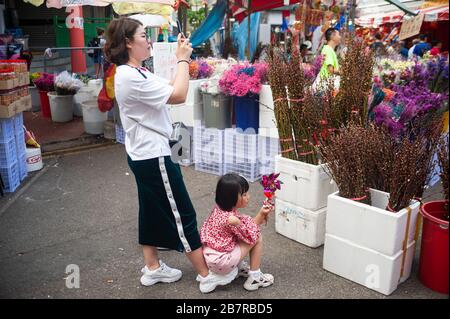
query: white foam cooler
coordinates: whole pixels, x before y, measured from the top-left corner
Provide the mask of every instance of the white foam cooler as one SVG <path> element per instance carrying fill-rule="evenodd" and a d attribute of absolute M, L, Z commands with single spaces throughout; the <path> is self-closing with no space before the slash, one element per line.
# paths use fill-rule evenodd
<path fill-rule="evenodd" d="M 330 176 L 326 173 L 324 165 L 313 165 L 306 163 L 285 158 L 278 154 L 275 161 L 275 171 L 280 174 L 279 178 L 283 183 L 281 190 L 277 191 L 277 198 L 303 208 L 314 211 L 326 207 L 327 203 L 328 195 L 337 191 L 337 186 L 332 180 Z"/>
<path fill-rule="evenodd" d="M 324 242 L 325 236 L 326 208 L 323 208 L 317 211 L 313 211 L 290 204 L 277 198 L 275 208 L 275 231 L 280 234 L 307 246 L 314 248 L 321 246 Z"/>
<path fill-rule="evenodd" d="M 403 243 L 407 226 L 408 214 L 406 208 L 394 213 L 386 210 L 390 194 L 372 189 L 370 191 L 372 206 L 341 197 L 336 193 L 329 195 L 328 200 L 327 212 L 326 233 L 332 235 L 349 240 L 354 243 L 377 251 L 383 254 L 390 255 L 397 254 L 402 248 Z M 410 206 L 411 212 L 410 221 L 408 231 L 408 244 L 412 243 L 415 239 L 416 226 L 420 205 L 419 201 L 413 201 Z"/>
<path fill-rule="evenodd" d="M 401 251 L 394 255 L 390 256 L 356 244 L 344 239 L 326 233 L 325 238 L 323 264 L 323 268 L 326 270 L 376 291 L 386 295 L 389 295 L 398 288 L 398 284 L 408 279 L 410 275 L 414 257 L 415 241 L 408 245 L 405 254 Z M 403 276 L 400 275 L 403 266 Z"/>

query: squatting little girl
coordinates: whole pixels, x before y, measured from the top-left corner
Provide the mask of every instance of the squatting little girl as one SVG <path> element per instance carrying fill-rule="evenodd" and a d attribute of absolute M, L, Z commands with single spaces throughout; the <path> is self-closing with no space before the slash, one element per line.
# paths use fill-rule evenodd
<path fill-rule="evenodd" d="M 209 269 L 214 273 L 228 276 L 233 279 L 240 275 L 248 277 L 244 284 L 246 290 L 252 291 L 272 285 L 274 281 L 273 275 L 261 273 L 260 267 L 263 248 L 260 225 L 266 222 L 269 214 L 274 208 L 269 205 L 264 205 L 255 217 L 239 214 L 237 210 L 247 206 L 250 198 L 248 192 L 250 186 L 244 178 L 236 174 L 226 174 L 220 178 L 217 185 L 215 201 L 216 205 L 201 228 L 201 241 L 203 245 L 203 253 Z M 245 263 L 244 259 L 248 254 L 250 258 L 250 267 Z M 205 292 L 213 291 L 216 287 L 211 286 Z"/>

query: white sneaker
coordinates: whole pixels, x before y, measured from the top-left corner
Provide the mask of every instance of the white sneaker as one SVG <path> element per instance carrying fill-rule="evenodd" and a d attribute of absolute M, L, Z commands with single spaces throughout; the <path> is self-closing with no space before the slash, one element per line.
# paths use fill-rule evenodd
<path fill-rule="evenodd" d="M 140 280 L 141 284 L 145 286 L 150 286 L 158 282 L 170 283 L 178 281 L 182 277 L 182 273 L 180 270 L 171 268 L 164 263 L 160 259 L 160 267 L 155 270 L 150 270 L 146 265 L 141 271 L 143 275 Z"/>
<path fill-rule="evenodd" d="M 208 293 L 213 291 L 219 285 L 223 286 L 228 284 L 232 282 L 236 277 L 238 273 L 238 269 L 236 266 L 229 274 L 223 275 L 219 275 L 214 273 L 210 271 L 208 275 L 204 278 L 197 276 L 197 280 L 201 282 L 200 283 L 199 287 L 201 292 L 204 293 Z"/>
<path fill-rule="evenodd" d="M 242 260 L 238 266 L 239 271 L 237 277 L 249 277 L 249 273 L 250 267 L 248 263 L 244 260 Z"/>
<path fill-rule="evenodd" d="M 251 276 L 250 275 L 244 284 L 244 288 L 249 291 L 254 291 L 260 288 L 261 287 L 267 287 L 273 284 L 274 283 L 274 279 L 273 275 L 260 273 L 260 277 L 256 279 Z"/>

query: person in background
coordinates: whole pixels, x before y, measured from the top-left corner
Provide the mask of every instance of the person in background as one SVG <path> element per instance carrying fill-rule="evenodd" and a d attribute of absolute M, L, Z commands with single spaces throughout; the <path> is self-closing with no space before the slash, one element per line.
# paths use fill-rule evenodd
<path fill-rule="evenodd" d="M 93 60 L 94 58 L 95 70 L 96 78 L 99 78 L 100 74 L 101 69 L 102 71 L 103 57 L 103 50 L 104 44 L 105 46 L 106 41 L 104 37 L 105 30 L 101 28 L 97 28 L 97 37 L 95 42 L 97 46 L 102 48 L 101 50 L 95 50 Z"/>
<path fill-rule="evenodd" d="M 415 47 L 413 51 L 413 54 L 420 57 L 424 57 L 422 56 L 431 49 L 431 45 L 427 42 L 427 36 L 423 34 L 422 33 L 419 37 L 420 41 Z"/>
<path fill-rule="evenodd" d="M 341 40 L 340 32 L 335 28 L 330 28 L 325 31 L 325 37 L 327 44 L 322 48 L 321 53 L 325 58 L 323 65 L 320 72 L 320 78 L 325 79 L 333 75 L 339 75 L 339 67 L 337 55 L 335 51 L 336 47 L 340 44 Z"/>
<path fill-rule="evenodd" d="M 430 55 L 432 56 L 436 56 L 440 54 L 441 52 L 442 46 L 442 42 L 435 40 L 433 40 L 432 43 L 432 47 L 430 51 Z"/>
<path fill-rule="evenodd" d="M 413 39 L 411 48 L 408 51 L 408 59 L 413 59 L 414 57 L 414 51 L 416 46 L 419 42 L 419 39 Z"/>
<path fill-rule="evenodd" d="M 303 43 L 303 44 L 300 45 L 300 51 L 301 61 L 304 63 L 308 62 L 307 61 L 308 49 L 308 45 Z"/>
<path fill-rule="evenodd" d="M 387 53 L 386 47 L 382 41 L 382 36 L 380 33 L 376 33 L 375 36 L 375 41 L 370 47 L 374 53 L 376 57 L 378 57 L 382 55 L 386 55 Z"/>
<path fill-rule="evenodd" d="M 399 52 L 401 56 L 405 59 L 409 58 L 408 57 L 408 48 L 407 50 L 405 41 L 399 41 L 399 48 L 400 46 Z"/>

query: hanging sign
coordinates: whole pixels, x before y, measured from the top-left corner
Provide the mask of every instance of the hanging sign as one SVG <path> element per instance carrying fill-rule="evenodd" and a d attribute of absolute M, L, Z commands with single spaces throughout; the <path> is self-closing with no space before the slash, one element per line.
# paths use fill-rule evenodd
<path fill-rule="evenodd" d="M 402 40 L 409 38 L 416 35 L 420 33 L 421 28 L 424 18 L 424 14 L 419 14 L 413 18 L 406 20 L 403 21 L 399 35 L 399 39 Z"/>

